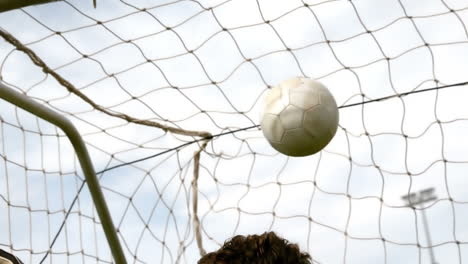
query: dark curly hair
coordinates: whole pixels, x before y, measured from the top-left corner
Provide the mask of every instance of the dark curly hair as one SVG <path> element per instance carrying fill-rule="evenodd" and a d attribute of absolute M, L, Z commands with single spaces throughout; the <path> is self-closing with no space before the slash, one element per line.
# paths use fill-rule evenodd
<path fill-rule="evenodd" d="M 273 232 L 267 232 L 260 235 L 250 235 L 246 237 L 239 235 L 234 237 L 230 240 L 226 241 L 220 249 L 214 252 L 204 255 L 198 262 L 198 264 L 312 264 L 310 254 L 300 252 L 299 247 L 295 244 L 291 244 L 286 240 L 279 237 Z"/>

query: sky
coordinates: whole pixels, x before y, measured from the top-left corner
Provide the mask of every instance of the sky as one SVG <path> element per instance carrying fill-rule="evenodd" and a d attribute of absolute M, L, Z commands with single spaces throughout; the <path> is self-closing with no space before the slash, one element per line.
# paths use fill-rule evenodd
<path fill-rule="evenodd" d="M 258 124 L 263 98 L 269 88 L 292 76 L 305 76 L 319 81 L 328 87 L 340 106 L 407 92 L 467 81 L 468 55 L 468 5 L 466 1 L 430 0 L 424 2 L 388 0 L 324 1 L 235 0 L 221 1 L 99 1 L 95 10 L 90 1 L 64 1 L 0 13 L 1 27 L 31 49 L 53 69 L 96 103 L 110 111 L 185 129 L 221 133 Z M 200 166 L 198 212 L 202 226 L 203 247 L 209 252 L 215 250 L 229 237 L 274 231 L 310 254 L 315 263 L 335 264 L 342 263 L 430 263 L 421 211 L 408 208 L 400 196 L 434 186 L 437 200 L 424 205 L 436 260 L 439 264 L 468 263 L 468 202 L 466 172 L 468 162 L 466 85 L 340 109 L 339 131 L 321 153 L 301 158 L 288 157 L 276 152 L 257 128 L 213 138 L 201 156 Z M 59 129 L 0 99 L 0 248 L 16 253 L 25 263 L 40 263 L 84 179 L 71 144 Z M 193 155 L 199 146 L 192 144 L 144 161 L 114 169 L 98 175 L 129 263 L 195 263 L 200 256 L 194 234 L 192 203 Z M 136 124 L 102 113 L 68 91 L 34 64 L 27 56 L 2 39 L 0 43 L 0 75 L 2 82 L 71 119 L 86 143 L 96 171 L 159 153 L 191 141 L 193 137 L 170 134 L 156 128 Z M 110 263 L 111 257 L 88 190 L 84 188 L 64 228 L 45 263 Z"/>

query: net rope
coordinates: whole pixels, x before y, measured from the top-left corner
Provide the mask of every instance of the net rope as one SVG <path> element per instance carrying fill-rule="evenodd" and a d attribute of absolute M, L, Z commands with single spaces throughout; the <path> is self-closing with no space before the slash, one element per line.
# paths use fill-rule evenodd
<path fill-rule="evenodd" d="M 315 263 L 429 263 L 431 249 L 438 263 L 468 263 L 468 199 L 465 175 L 468 158 L 464 136 L 468 130 L 466 99 L 468 43 L 468 4 L 464 1 L 428 1 L 424 4 L 401 0 L 373 1 L 178 1 L 159 3 L 140 1 L 99 2 L 96 10 L 86 1 L 63 1 L 1 13 L 0 80 L 69 118 L 77 127 L 88 146 L 129 263 L 196 263 L 199 256 L 216 249 L 227 239 L 237 234 L 253 234 L 272 230 L 309 252 Z M 111 263 L 112 259 L 76 157 L 66 136 L 57 128 L 5 102 L 0 102 L 0 248 L 16 254 L 26 263 Z M 262 95 L 271 87 L 290 76 L 306 76 L 321 81 L 331 90 L 340 107 L 340 125 L 334 140 L 319 154 L 303 158 L 289 158 L 274 151 L 267 143 L 257 125 Z M 437 199 L 414 207 L 406 205 L 401 197 L 430 187 L 435 188 Z M 432 242 L 428 242 L 424 232 L 423 211 L 427 216 Z"/>

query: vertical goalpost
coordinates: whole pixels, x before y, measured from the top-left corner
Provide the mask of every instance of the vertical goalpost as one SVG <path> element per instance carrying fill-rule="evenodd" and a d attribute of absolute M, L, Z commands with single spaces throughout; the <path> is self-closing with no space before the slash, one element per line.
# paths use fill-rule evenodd
<path fill-rule="evenodd" d="M 24 95 L 1 83 L 0 84 L 0 98 L 37 116 L 55 125 L 63 130 L 74 147 L 75 151 L 80 163 L 83 172 L 85 176 L 85 181 L 90 191 L 94 205 L 98 214 L 114 259 L 115 263 L 126 263 L 125 257 L 114 227 L 109 210 L 101 189 L 90 157 L 87 150 L 86 146 L 79 133 L 70 121 L 61 115 L 36 102 Z"/>

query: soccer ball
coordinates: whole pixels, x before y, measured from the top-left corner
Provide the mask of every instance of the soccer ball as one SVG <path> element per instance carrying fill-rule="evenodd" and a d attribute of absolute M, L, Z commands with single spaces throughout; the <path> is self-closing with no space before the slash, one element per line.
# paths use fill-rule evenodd
<path fill-rule="evenodd" d="M 264 107 L 261 117 L 261 127 L 264 135 L 273 148 L 282 153 L 289 156 L 304 156 L 311 155 L 320 151 L 329 143 L 337 131 L 339 116 L 337 105 L 334 98 L 326 87 L 319 82 L 306 78 L 296 77 L 282 82 L 278 85 L 269 90 L 264 100 Z"/>

